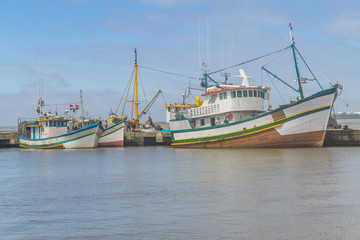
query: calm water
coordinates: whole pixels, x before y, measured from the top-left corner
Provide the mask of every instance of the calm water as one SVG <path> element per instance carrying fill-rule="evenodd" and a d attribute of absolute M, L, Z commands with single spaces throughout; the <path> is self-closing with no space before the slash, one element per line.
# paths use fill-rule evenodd
<path fill-rule="evenodd" d="M 85 150 L 81 151 L 58 150 L 36 151 L 16 149 L 0 149 L 0 239 L 303 239 L 360 239 L 360 147 L 341 148 L 229 150 L 184 150 L 167 147 L 130 147 L 122 149 Z"/>

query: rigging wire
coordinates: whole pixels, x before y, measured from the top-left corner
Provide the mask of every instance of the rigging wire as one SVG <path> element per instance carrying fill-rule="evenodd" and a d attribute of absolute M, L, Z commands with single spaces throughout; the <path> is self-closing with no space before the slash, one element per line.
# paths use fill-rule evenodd
<path fill-rule="evenodd" d="M 342 102 L 347 106 L 345 107 L 350 107 L 358 111 L 360 111 L 360 108 L 357 107 L 349 104 L 346 100 L 341 97 L 340 98 L 340 93 L 337 97 L 338 100 Z M 333 82 L 332 84 L 331 82 L 326 76 L 322 75 L 323 78 L 332 86 L 333 86 Z"/>
<path fill-rule="evenodd" d="M 278 89 L 274 83 L 272 79 L 267 72 L 267 75 L 274 86 L 279 95 L 282 99 L 284 103 L 286 103 L 283 97 Z"/>
<path fill-rule="evenodd" d="M 161 94 L 163 98 L 165 105 L 167 105 L 167 103 L 164 95 L 162 91 Z"/>
<path fill-rule="evenodd" d="M 285 52 L 281 54 L 268 62 L 263 65 L 264 66 L 268 65 L 269 64 L 278 59 L 287 53 L 289 52 Z"/>
<path fill-rule="evenodd" d="M 327 82 L 331 85 L 329 86 L 333 86 L 333 82 L 332 84 L 331 82 L 325 75 L 321 75 L 326 81 Z"/>
<path fill-rule="evenodd" d="M 116 109 L 115 114 L 117 114 L 119 108 L 123 98 L 127 89 L 132 78 L 132 74 L 131 77 L 129 79 L 125 89 L 120 100 Z"/>
<path fill-rule="evenodd" d="M 166 71 L 153 68 L 144 66 L 140 66 L 140 67 L 151 70 L 164 73 L 177 76 L 188 78 L 197 79 L 196 77 L 193 77 L 181 74 L 175 73 L 170 72 Z"/>
<path fill-rule="evenodd" d="M 237 64 L 231 66 L 215 71 L 211 72 L 206 75 L 208 75 L 216 73 L 229 69 L 242 65 L 255 61 L 268 56 L 281 52 L 290 48 L 291 46 L 292 45 L 288 46 L 282 49 L 266 54 L 259 57 L 254 58 L 250 60 Z"/>
<path fill-rule="evenodd" d="M 138 75 L 139 75 L 140 82 L 144 96 L 146 104 L 147 106 L 148 102 L 145 92 L 142 80 L 141 76 L 140 71 L 138 71 Z"/>
<path fill-rule="evenodd" d="M 348 103 L 343 99 L 338 96 L 337 99 L 338 99 L 346 105 L 346 107 L 350 107 L 360 112 L 360 108 L 354 106 L 349 104 L 350 103 Z"/>
<path fill-rule="evenodd" d="M 148 102 L 145 92 L 142 80 L 139 69 L 138 71 L 138 75 L 139 75 L 140 82 L 142 89 L 145 100 L 146 105 L 148 105 Z M 148 108 L 149 115 L 151 115 L 150 110 L 150 108 Z"/>
<path fill-rule="evenodd" d="M 76 101 L 69 103 L 63 103 L 49 104 L 45 104 L 42 106 L 56 106 L 61 105 L 59 106 L 64 105 L 78 104 L 81 102 L 74 102 Z"/>
<path fill-rule="evenodd" d="M 189 80 L 188 89 L 187 97 L 186 95 L 185 97 L 189 98 L 189 97 L 191 93 L 190 89 L 191 83 L 191 77 Z"/>

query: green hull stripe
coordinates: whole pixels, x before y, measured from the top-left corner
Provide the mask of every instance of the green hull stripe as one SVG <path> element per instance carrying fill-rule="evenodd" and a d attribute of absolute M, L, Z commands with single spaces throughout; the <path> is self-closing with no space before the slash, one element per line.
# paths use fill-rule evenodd
<path fill-rule="evenodd" d="M 308 97 L 298 101 L 296 103 L 285 106 L 280 107 L 271 111 L 263 113 L 253 117 L 244 120 L 231 123 L 227 124 L 226 126 L 236 125 L 240 123 L 242 123 L 254 120 L 274 113 L 299 104 L 319 97 L 335 93 L 337 89 L 337 85 L 333 86 L 335 87 L 325 90 L 321 91 Z M 171 131 L 171 135 L 172 139 L 174 139 L 173 134 L 176 133 L 194 131 L 201 131 L 209 129 L 219 128 L 226 127 L 224 126 L 226 125 L 217 125 L 219 126 L 214 126 L 199 128 L 185 129 L 181 130 L 177 130 Z M 171 120 L 174 121 L 182 121 L 180 120 Z"/>
<path fill-rule="evenodd" d="M 326 106 L 324 107 L 297 114 L 271 123 L 245 130 L 230 133 L 221 135 L 190 139 L 180 140 L 174 140 L 173 134 L 171 135 L 173 142 L 172 146 L 173 145 L 190 144 L 204 142 L 221 140 L 238 137 L 255 133 L 273 128 L 284 124 L 285 123 L 301 117 L 326 110 L 330 108 L 332 106 Z M 242 123 L 243 122 L 238 122 L 236 123 L 232 123 L 233 125 Z M 229 125 L 228 123 L 227 126 Z"/>
<path fill-rule="evenodd" d="M 81 136 L 71 139 L 66 140 L 59 142 L 46 144 L 32 145 L 24 143 L 19 143 L 20 148 L 21 147 L 30 148 L 55 148 L 59 147 L 68 142 L 70 142 L 83 138 L 87 137 L 91 135 L 96 134 L 96 132 L 91 132 L 91 133 Z M 31 139 L 27 139 L 27 140 L 32 141 Z M 60 136 L 58 137 L 62 137 L 64 136 Z"/>
<path fill-rule="evenodd" d="M 124 126 L 123 126 L 119 128 L 105 134 L 101 135 L 101 138 L 109 135 L 115 132 L 119 131 L 119 130 L 124 128 Z"/>

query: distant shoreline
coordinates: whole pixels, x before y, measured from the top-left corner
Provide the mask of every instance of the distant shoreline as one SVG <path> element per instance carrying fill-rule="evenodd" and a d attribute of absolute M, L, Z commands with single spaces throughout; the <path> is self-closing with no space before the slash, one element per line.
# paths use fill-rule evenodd
<path fill-rule="evenodd" d="M 338 115 L 340 116 L 335 116 L 336 119 L 343 119 L 345 120 L 350 119 L 348 120 L 353 119 L 359 119 L 360 121 L 360 116 L 356 115 L 357 116 L 346 116 Z"/>

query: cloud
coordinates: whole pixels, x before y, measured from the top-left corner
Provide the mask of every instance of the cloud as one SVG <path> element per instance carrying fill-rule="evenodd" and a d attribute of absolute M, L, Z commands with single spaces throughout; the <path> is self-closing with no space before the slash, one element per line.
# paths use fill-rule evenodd
<path fill-rule="evenodd" d="M 64 116 L 64 112 L 69 109 L 69 104 L 80 103 L 80 89 L 66 89 L 53 85 L 46 88 L 46 97 L 45 94 L 45 89 L 41 87 L 40 91 L 37 90 L 37 86 L 35 82 L 27 82 L 18 93 L 0 93 L 0 107 L 0 112 L 5 113 L 0 120 L 0 126 L 16 126 L 19 118 L 35 119 L 37 117 L 36 108 L 37 96 L 41 97 L 46 100 L 44 110 L 53 113 L 57 112 L 59 116 Z M 86 89 L 82 91 L 85 113 L 87 113 L 93 118 L 100 118 L 105 119 L 109 118 L 110 108 L 114 113 L 119 106 L 117 113 L 119 116 L 122 111 L 124 99 L 120 98 L 125 90 L 124 88 L 115 88 L 110 86 L 99 89 Z M 163 98 L 160 95 L 150 110 L 154 121 L 163 121 L 165 118 L 165 111 Z M 153 97 L 157 91 L 153 86 L 151 88 L 145 89 L 148 102 Z M 139 107 L 140 112 L 146 105 L 141 87 L 140 85 L 138 90 L 142 93 L 139 97 L 140 104 Z M 131 104 L 127 104 L 125 111 L 125 114 L 130 117 L 131 115 Z"/>
<path fill-rule="evenodd" d="M 346 12 L 339 15 L 332 20 L 326 25 L 324 27 L 325 31 L 330 34 L 339 37 L 355 37 L 360 39 L 360 13 L 358 12 Z"/>

